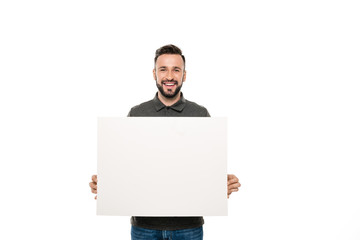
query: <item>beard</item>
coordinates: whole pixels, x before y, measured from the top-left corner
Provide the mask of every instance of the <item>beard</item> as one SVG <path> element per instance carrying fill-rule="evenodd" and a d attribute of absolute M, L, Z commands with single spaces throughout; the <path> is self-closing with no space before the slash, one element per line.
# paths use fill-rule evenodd
<path fill-rule="evenodd" d="M 161 81 L 161 85 L 157 83 L 157 81 L 156 80 L 156 85 L 158 89 L 163 96 L 167 98 L 173 98 L 180 92 L 182 85 L 182 84 L 180 85 L 179 86 L 177 81 Z M 167 91 L 164 90 L 163 83 L 165 83 L 166 82 L 173 82 L 177 85 L 176 86 L 175 90 Z"/>

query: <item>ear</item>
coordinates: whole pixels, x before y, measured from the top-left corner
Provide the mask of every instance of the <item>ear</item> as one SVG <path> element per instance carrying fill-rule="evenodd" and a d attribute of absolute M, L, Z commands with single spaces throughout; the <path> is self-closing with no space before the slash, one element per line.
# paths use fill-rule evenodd
<path fill-rule="evenodd" d="M 154 67 L 153 72 L 153 77 L 156 82 L 156 71 Z"/>
<path fill-rule="evenodd" d="M 184 70 L 183 77 L 183 82 L 187 81 L 186 80 L 186 70 Z"/>

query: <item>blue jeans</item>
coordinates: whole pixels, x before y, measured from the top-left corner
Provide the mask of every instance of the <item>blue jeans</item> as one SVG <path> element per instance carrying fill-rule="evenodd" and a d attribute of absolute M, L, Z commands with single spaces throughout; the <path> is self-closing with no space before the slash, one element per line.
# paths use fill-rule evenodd
<path fill-rule="evenodd" d="M 131 226 L 131 240 L 203 240 L 203 227 L 194 228 L 177 230 L 170 231 L 168 230 L 155 230 L 142 228 L 134 226 Z"/>

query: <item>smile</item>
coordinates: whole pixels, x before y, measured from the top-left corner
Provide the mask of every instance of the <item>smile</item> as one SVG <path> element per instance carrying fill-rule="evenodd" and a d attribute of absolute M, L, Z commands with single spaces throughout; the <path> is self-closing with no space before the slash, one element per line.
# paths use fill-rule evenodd
<path fill-rule="evenodd" d="M 176 85 L 173 81 L 172 83 L 164 83 L 162 84 L 168 87 L 172 87 Z"/>

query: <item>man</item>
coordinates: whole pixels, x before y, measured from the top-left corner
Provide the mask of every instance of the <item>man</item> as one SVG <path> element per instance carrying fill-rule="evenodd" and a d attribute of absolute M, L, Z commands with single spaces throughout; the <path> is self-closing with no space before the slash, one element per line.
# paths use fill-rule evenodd
<path fill-rule="evenodd" d="M 158 91 L 153 99 L 131 108 L 128 116 L 131 117 L 159 116 L 164 117 L 210 117 L 206 108 L 190 101 L 186 100 L 180 90 L 186 79 L 185 62 L 185 58 L 179 48 L 173 45 L 167 45 L 157 49 L 154 61 L 155 65 L 153 71 L 153 76 L 157 85 Z M 203 231 L 202 226 L 204 223 L 203 217 L 198 217 L 131 217 L 131 222 L 132 226 L 131 231 L 132 240 L 146 239 L 148 240 L 167 239 L 178 240 L 176 239 L 203 240 Z M 228 174 L 228 199 L 232 192 L 238 191 L 240 184 L 238 178 L 234 175 Z M 93 175 L 90 185 L 93 193 L 97 194 L 97 176 Z"/>

